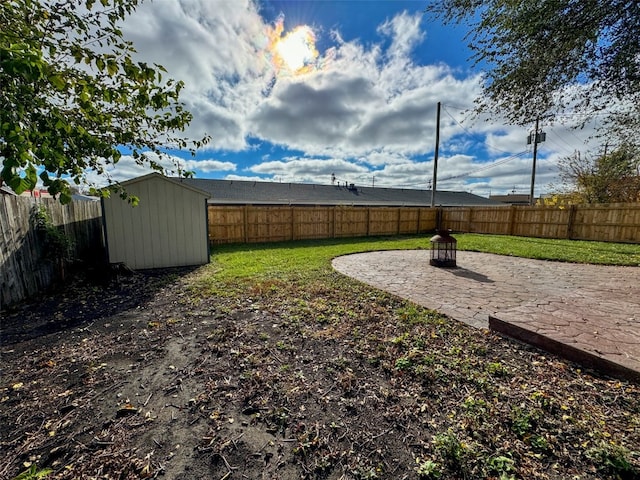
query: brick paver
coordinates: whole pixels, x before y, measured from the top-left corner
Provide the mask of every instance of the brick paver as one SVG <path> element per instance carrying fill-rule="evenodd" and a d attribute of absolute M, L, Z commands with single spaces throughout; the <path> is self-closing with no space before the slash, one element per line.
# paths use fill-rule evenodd
<path fill-rule="evenodd" d="M 334 268 L 344 274 L 478 328 L 488 328 L 613 375 L 640 381 L 640 268 L 561 263 L 473 252 L 458 252 L 457 268 L 447 269 L 429 266 L 429 250 L 371 252 L 344 256 L 333 259 Z"/>

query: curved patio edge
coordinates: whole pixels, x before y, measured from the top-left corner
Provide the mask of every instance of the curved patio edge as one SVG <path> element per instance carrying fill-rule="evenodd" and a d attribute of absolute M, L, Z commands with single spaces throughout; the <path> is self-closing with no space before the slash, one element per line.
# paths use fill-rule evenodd
<path fill-rule="evenodd" d="M 334 258 L 332 266 L 341 273 L 477 328 L 484 328 L 536 347 L 610 376 L 640 382 L 640 268 L 561 263 L 473 252 L 458 251 L 458 267 L 447 269 L 429 266 L 429 250 L 393 250 L 353 254 Z"/>

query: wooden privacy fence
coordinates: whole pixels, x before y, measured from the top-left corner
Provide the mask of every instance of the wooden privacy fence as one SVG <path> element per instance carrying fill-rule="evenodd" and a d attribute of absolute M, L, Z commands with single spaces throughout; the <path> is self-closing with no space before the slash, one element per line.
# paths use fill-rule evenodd
<path fill-rule="evenodd" d="M 290 206 L 256 206 L 250 205 L 232 206 L 208 205 L 209 239 L 211 244 L 268 242 L 313 239 L 427 233 L 439 228 L 450 229 L 455 232 L 483 233 L 548 238 L 592 240 L 614 242 L 640 243 L 640 204 L 611 204 L 556 207 L 503 206 L 489 207 L 440 207 L 436 208 L 420 207 Z"/>
<path fill-rule="evenodd" d="M 69 258 L 99 260 L 103 258 L 101 207 L 99 202 L 74 202 L 64 206 L 52 199 L 34 199 L 27 197 L 8 196 L 0 195 L 0 309 L 35 295 L 47 289 L 64 272 L 62 260 L 54 257 L 47 251 L 49 243 L 44 232 L 38 228 L 35 219 L 35 211 L 44 206 L 53 226 L 57 226 L 69 241 Z"/>
<path fill-rule="evenodd" d="M 640 204 L 632 204 L 583 205 L 560 207 L 537 207 L 521 206 L 499 207 L 466 207 L 442 209 L 442 226 L 455 232 L 499 234 L 544 238 L 587 240 L 611 242 L 640 243 Z"/>
<path fill-rule="evenodd" d="M 298 240 L 423 233 L 433 230 L 436 225 L 436 210 L 428 208 L 393 207 L 293 206 L 223 206 L 211 205 L 208 207 L 209 239 L 211 244 L 268 242 Z"/>

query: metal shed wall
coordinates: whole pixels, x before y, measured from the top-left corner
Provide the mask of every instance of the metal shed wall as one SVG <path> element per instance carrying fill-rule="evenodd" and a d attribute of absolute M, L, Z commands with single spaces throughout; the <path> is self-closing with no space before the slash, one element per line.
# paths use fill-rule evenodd
<path fill-rule="evenodd" d="M 142 269 L 197 265 L 206 264 L 209 260 L 209 251 L 207 233 L 207 212 L 206 201 L 208 194 L 165 177 L 159 174 L 152 174 L 122 183 L 128 193 L 139 197 L 139 204 L 134 207 L 117 195 L 103 200 L 103 215 L 109 260 L 112 263 L 124 263 L 132 269 Z"/>

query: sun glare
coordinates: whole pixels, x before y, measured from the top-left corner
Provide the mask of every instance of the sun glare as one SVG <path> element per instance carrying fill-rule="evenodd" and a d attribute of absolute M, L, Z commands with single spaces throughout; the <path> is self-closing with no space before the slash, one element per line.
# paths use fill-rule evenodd
<path fill-rule="evenodd" d="M 276 43 L 276 49 L 277 53 L 291 71 L 297 72 L 313 62 L 318 55 L 318 53 L 315 48 L 315 38 L 311 29 L 307 26 L 299 26 Z"/>
<path fill-rule="evenodd" d="M 319 54 L 315 47 L 315 36 L 313 31 L 309 26 L 305 25 L 299 26 L 283 36 L 283 22 L 281 18 L 270 33 L 270 44 L 269 48 L 275 65 L 278 71 L 285 69 L 292 74 L 298 74 L 307 73 L 313 70 L 315 66 L 315 62 Z"/>

